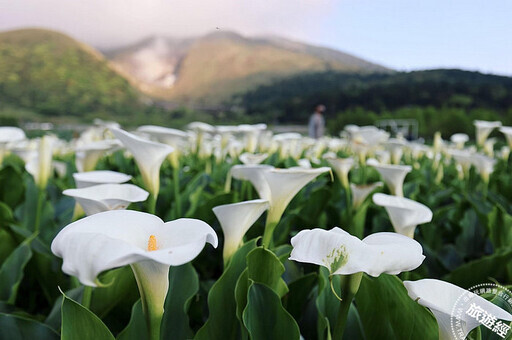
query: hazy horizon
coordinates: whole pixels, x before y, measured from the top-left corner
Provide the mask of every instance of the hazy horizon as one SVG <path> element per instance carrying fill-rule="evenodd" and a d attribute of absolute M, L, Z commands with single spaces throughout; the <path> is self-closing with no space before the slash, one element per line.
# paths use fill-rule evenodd
<path fill-rule="evenodd" d="M 512 76 L 512 45 L 509 40 L 512 35 L 512 26 L 508 25 L 509 15 L 512 11 L 512 2 L 498 0 L 490 4 L 482 0 L 454 1 L 447 3 L 441 0 L 433 0 L 428 3 L 404 0 L 384 0 L 377 3 L 367 0 L 283 0 L 278 3 L 268 0 L 257 2 L 234 0 L 149 0 L 143 3 L 133 0 L 94 0 L 79 3 L 62 0 L 19 0 L 15 2 L 0 0 L 0 31 L 32 27 L 52 29 L 67 34 L 100 50 L 123 47 L 153 36 L 178 37 L 195 37 L 221 30 L 232 31 L 248 37 L 275 35 L 297 41 L 338 50 L 399 71 L 405 71 L 444 68 L 455 68 L 494 74 Z"/>

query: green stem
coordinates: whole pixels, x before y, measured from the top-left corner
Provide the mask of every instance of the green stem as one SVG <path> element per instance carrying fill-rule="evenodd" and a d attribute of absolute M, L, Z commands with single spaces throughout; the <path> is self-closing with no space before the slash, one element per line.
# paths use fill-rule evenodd
<path fill-rule="evenodd" d="M 156 196 L 152 194 L 150 194 L 147 201 L 147 205 L 148 213 L 153 214 L 155 214 L 156 206 Z"/>
<path fill-rule="evenodd" d="M 347 320 L 349 309 L 353 299 L 357 292 L 359 288 L 363 273 L 361 272 L 351 275 L 341 276 L 341 300 L 339 310 L 338 312 L 336 324 L 334 328 L 333 339 L 342 339 Z"/>
<path fill-rule="evenodd" d="M 180 218 L 182 213 L 181 204 L 180 188 L 179 185 L 180 184 L 179 177 L 179 169 L 180 168 L 177 167 L 173 168 L 174 191 L 174 195 L 176 207 L 176 218 Z"/>
<path fill-rule="evenodd" d="M 45 191 L 41 189 L 38 189 L 36 211 L 34 225 L 34 233 L 38 233 L 40 228 L 41 218 L 43 205 L 44 201 Z"/>
<path fill-rule="evenodd" d="M 267 214 L 267 216 L 266 223 L 264 232 L 262 242 L 264 248 L 269 248 L 272 246 L 273 234 L 274 231 L 278 223 L 280 218 L 275 219 L 271 211 Z"/>
<path fill-rule="evenodd" d="M 84 286 L 84 288 L 82 298 L 82 304 L 85 308 L 89 309 L 91 301 L 93 287 L 88 286 Z"/>
<path fill-rule="evenodd" d="M 350 187 L 345 187 L 344 189 L 345 193 L 347 214 L 347 220 L 346 222 L 349 227 L 352 227 L 352 205 L 350 191 Z"/>

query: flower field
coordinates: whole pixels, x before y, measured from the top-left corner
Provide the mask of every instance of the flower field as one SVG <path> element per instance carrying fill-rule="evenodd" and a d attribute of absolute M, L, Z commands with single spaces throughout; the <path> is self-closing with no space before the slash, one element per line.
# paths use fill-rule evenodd
<path fill-rule="evenodd" d="M 124 129 L 114 122 L 98 121 L 71 140 L 62 140 L 51 134 L 31 139 L 19 128 L 0 127 L 0 339 L 351 339 L 512 339 L 512 175 L 512 127 L 502 127 L 500 122 L 475 121 L 476 141 L 463 134 L 433 136 L 433 143 L 411 142 L 371 126 L 346 126 L 339 136 L 314 140 L 295 133 L 274 134 L 264 125 L 213 126 L 197 122 L 182 130 L 153 126 Z M 474 291 L 483 285 L 493 289 Z"/>

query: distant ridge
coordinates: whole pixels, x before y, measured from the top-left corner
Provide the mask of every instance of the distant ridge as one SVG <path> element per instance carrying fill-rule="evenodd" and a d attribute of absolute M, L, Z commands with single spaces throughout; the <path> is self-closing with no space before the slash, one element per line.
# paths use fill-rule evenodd
<path fill-rule="evenodd" d="M 104 52 L 117 70 L 128 78 L 145 93 L 160 98 L 187 101 L 205 100 L 210 102 L 220 101 L 231 96 L 280 79 L 306 72 L 319 72 L 331 70 L 358 73 L 391 72 L 387 68 L 336 50 L 302 43 L 275 36 L 250 38 L 231 31 L 217 31 L 200 37 L 182 39 L 157 36 L 149 37 L 129 46 Z"/>

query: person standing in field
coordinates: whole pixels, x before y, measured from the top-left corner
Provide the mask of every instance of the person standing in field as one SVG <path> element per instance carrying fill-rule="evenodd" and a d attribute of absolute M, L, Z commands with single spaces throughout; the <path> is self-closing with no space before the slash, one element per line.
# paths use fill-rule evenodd
<path fill-rule="evenodd" d="M 325 120 L 323 116 L 324 111 L 325 113 L 326 107 L 323 105 L 317 105 L 314 112 L 311 116 L 309 122 L 308 129 L 309 127 L 309 137 L 316 139 L 320 138 L 324 135 L 325 125 Z"/>

